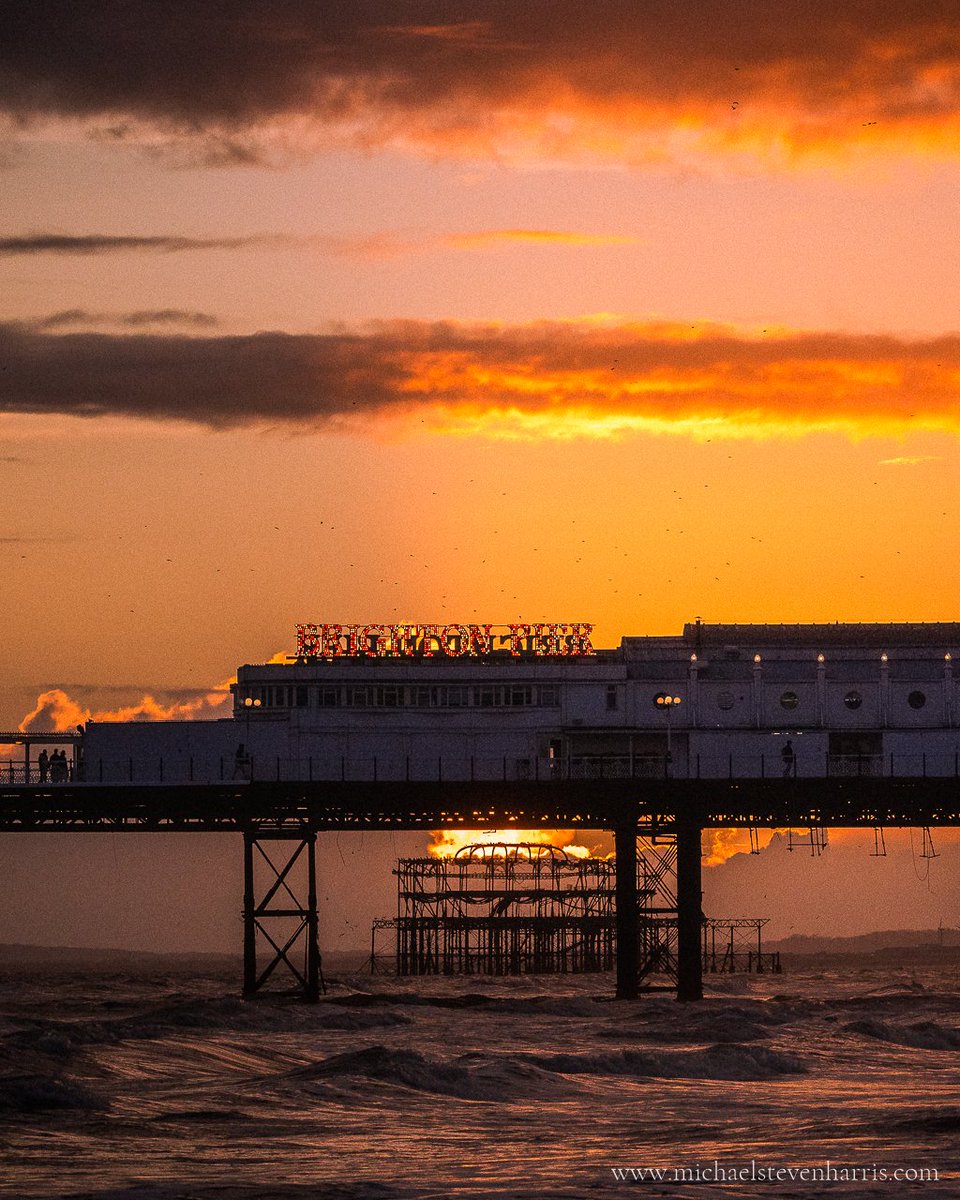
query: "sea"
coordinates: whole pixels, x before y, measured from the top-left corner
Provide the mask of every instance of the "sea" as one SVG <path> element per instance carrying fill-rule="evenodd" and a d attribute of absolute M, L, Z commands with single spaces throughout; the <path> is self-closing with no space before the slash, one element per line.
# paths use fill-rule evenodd
<path fill-rule="evenodd" d="M 327 992 L 315 1006 L 279 994 L 245 1002 L 238 996 L 239 964 L 226 962 L 3 965 L 0 969 L 0 1197 L 117 1200 L 411 1200 L 618 1197 L 791 1197 L 960 1196 L 960 966 L 957 959 L 919 966 L 891 962 L 864 961 L 823 969 L 813 960 L 781 975 L 708 975 L 705 1000 L 681 1005 L 667 992 L 616 1002 L 611 976 L 398 978 L 326 962 Z"/>

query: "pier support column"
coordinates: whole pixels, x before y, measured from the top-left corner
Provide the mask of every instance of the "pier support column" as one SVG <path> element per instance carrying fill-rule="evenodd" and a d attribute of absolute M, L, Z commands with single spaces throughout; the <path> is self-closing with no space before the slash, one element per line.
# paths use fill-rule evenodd
<path fill-rule="evenodd" d="M 308 867 L 308 896 L 305 933 L 306 939 L 306 976 L 305 999 L 313 1004 L 318 1001 L 322 983 L 321 962 L 319 948 L 319 929 L 316 878 L 316 835 L 312 832 L 307 843 Z"/>
<path fill-rule="evenodd" d="M 292 977 L 296 990 L 307 1002 L 316 1002 L 324 988 L 318 939 L 318 913 L 316 879 L 315 833 L 311 831 L 279 832 L 247 829 L 244 833 L 244 949 L 243 994 L 250 997 L 262 990 L 280 966 Z M 264 891 L 258 900 L 257 867 L 264 878 Z M 265 842 L 287 851 L 285 857 L 278 856 L 274 846 L 268 854 Z M 299 899 L 295 888 L 306 893 L 306 903 Z M 262 947 L 265 952 L 262 964 L 258 962 L 258 950 Z"/>
<path fill-rule="evenodd" d="M 701 870 L 702 856 L 700 823 L 678 817 L 676 829 L 677 855 L 676 877 L 677 883 L 677 972 L 678 976 L 677 999 L 681 1001 L 695 1001 L 703 998 L 702 933 L 702 889 Z"/>
<path fill-rule="evenodd" d="M 254 868 L 254 847 L 255 835 L 244 833 L 244 892 L 243 915 L 244 928 L 243 945 L 243 993 L 246 997 L 256 992 L 257 967 Z"/>
<path fill-rule="evenodd" d="M 637 852 L 637 827 L 634 822 L 615 829 L 616 883 L 616 937 L 617 999 L 634 999 L 638 996 L 639 940 L 637 876 L 638 857 Z"/>

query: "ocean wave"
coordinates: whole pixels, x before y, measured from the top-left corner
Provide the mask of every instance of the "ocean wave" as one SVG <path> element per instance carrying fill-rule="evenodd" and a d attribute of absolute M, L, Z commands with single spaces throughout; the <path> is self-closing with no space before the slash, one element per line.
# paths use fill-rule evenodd
<path fill-rule="evenodd" d="M 885 1131 L 923 1134 L 954 1133 L 960 1132 L 960 1108 L 919 1107 L 905 1112 L 901 1108 L 883 1115 L 883 1119 L 876 1122 L 877 1127 Z"/>
<path fill-rule="evenodd" d="M 322 1009 L 314 1010 L 313 1018 L 310 1022 L 309 1028 L 331 1031 L 362 1031 L 374 1028 L 402 1026 L 412 1024 L 412 1018 L 403 1013 L 392 1011 L 358 1011 L 327 1009 L 324 1005 Z"/>
<path fill-rule="evenodd" d="M 8 1115 L 56 1110 L 102 1111 L 108 1107 L 107 1101 L 101 1096 L 75 1082 L 55 1077 L 34 1075 L 0 1077 L 0 1113 Z"/>
<path fill-rule="evenodd" d="M 558 1097 L 557 1080 L 551 1072 L 520 1056 L 511 1056 L 471 1062 L 470 1056 L 445 1063 L 416 1051 L 375 1045 L 332 1056 L 318 1063 L 288 1072 L 284 1081 L 302 1084 L 356 1078 L 400 1086 L 420 1092 L 469 1100 L 506 1102 Z M 575 1094 L 579 1089 L 570 1086 L 564 1094 Z"/>
<path fill-rule="evenodd" d="M 137 1014 L 105 1020 L 71 1021 L 37 1020 L 29 1028 L 20 1028 L 0 1039 L 0 1060 L 26 1052 L 34 1052 L 63 1060 L 83 1047 L 116 1044 L 126 1041 L 164 1038 L 178 1032 L 229 1033 L 340 1031 L 363 1031 L 367 1029 L 408 1025 L 412 1018 L 398 1011 L 352 1011 L 326 1004 L 314 1006 L 251 1002 L 231 997 L 211 999 L 177 1000 Z"/>
<path fill-rule="evenodd" d="M 609 1013 L 609 1002 L 579 995 L 558 996 L 538 993 L 526 996 L 495 996 L 477 992 L 458 993 L 453 995 L 441 995 L 403 991 L 398 993 L 354 991 L 349 994 L 329 997 L 326 1003 L 351 1008 L 371 1008 L 379 1006 L 403 1006 L 432 1008 L 477 1010 L 494 1014 L 515 1014 L 581 1017 L 590 1017 Z"/>
<path fill-rule="evenodd" d="M 893 1025 L 877 1020 L 866 1019 L 849 1023 L 841 1027 L 843 1032 L 857 1034 L 875 1039 L 913 1048 L 945 1051 L 960 1051 L 960 1031 L 929 1021 L 918 1022 L 908 1026 Z"/>
<path fill-rule="evenodd" d="M 151 1118 L 152 1123 L 213 1123 L 246 1121 L 255 1119 L 238 1109 L 183 1109 L 167 1111 Z"/>
<path fill-rule="evenodd" d="M 721 1012 L 717 1013 L 697 1013 L 689 1020 L 666 1023 L 651 1023 L 639 1028 L 616 1025 L 597 1031 L 597 1037 L 613 1040 L 625 1040 L 638 1035 L 653 1041 L 689 1043 L 739 1043 L 766 1039 L 772 1036 L 766 1026 L 752 1017 L 739 1012 Z"/>
<path fill-rule="evenodd" d="M 932 1009 L 947 1012 L 960 1012 L 960 995 L 942 990 L 935 991 L 927 989 L 916 980 L 908 985 L 899 985 L 877 989 L 856 996 L 840 997 L 833 1001 L 834 1006 L 843 1009 L 903 1010 L 910 1012 Z"/>
<path fill-rule="evenodd" d="M 738 1081 L 767 1080 L 790 1074 L 804 1074 L 808 1068 L 796 1057 L 761 1046 L 724 1043 L 698 1050 L 670 1051 L 648 1051 L 626 1050 L 602 1053 L 539 1055 L 526 1056 L 528 1060 L 546 1070 L 564 1074 L 581 1074 L 640 1077 L 710 1079 Z"/>

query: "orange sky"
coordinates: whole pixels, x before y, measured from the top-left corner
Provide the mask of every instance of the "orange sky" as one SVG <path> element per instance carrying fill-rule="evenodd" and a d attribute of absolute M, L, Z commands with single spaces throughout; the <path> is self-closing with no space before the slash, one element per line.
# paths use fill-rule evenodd
<path fill-rule="evenodd" d="M 677 632 L 683 621 L 955 620 L 960 342 L 960 243 L 955 232 L 960 160 L 960 36 L 953 6 L 939 3 L 672 5 L 466 3 L 357 4 L 324 13 L 284 0 L 223 19 L 199 5 L 107 2 L 94 6 L 21 6 L 0 46 L 0 562 L 5 620 L 0 726 L 16 726 L 43 693 L 62 688 L 73 711 L 197 704 L 238 665 L 291 648 L 297 620 L 593 620 L 601 646 L 625 634 Z"/>

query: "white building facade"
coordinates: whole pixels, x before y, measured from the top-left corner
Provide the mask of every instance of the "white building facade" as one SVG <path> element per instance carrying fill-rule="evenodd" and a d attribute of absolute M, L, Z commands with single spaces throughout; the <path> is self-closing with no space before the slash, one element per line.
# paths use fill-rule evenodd
<path fill-rule="evenodd" d="M 433 641 L 409 637 L 400 651 L 380 626 L 355 627 L 339 637 L 336 650 L 300 639 L 301 654 L 286 663 L 239 667 L 231 720 L 88 726 L 83 749 L 86 779 L 191 779 L 433 780 L 628 777 L 713 778 L 837 774 L 953 776 L 960 766 L 960 696 L 952 665 L 960 649 L 960 623 L 845 625 L 715 625 L 688 623 L 678 637 L 625 637 L 617 649 L 592 650 L 588 626 L 517 628 L 580 630 L 579 639 L 508 634 L 467 647 L 468 626 L 403 628 L 441 630 Z"/>

